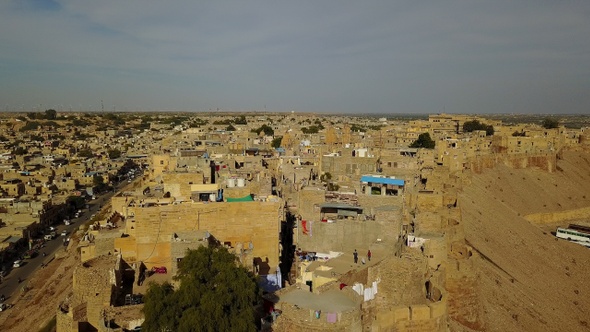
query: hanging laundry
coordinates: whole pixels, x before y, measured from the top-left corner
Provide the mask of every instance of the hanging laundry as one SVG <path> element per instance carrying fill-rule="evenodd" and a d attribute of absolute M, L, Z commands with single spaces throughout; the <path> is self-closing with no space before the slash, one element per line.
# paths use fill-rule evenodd
<path fill-rule="evenodd" d="M 355 283 L 353 286 L 353 289 L 357 294 L 362 295 L 364 294 L 364 285 L 359 283 Z"/>
<path fill-rule="evenodd" d="M 326 318 L 327 316 L 327 322 L 330 323 L 336 323 L 337 321 L 337 313 L 327 313 Z"/>

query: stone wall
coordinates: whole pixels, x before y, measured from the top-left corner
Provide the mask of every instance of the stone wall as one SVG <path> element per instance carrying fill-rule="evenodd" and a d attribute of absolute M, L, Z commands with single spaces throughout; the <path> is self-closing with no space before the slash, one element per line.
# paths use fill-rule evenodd
<path fill-rule="evenodd" d="M 477 156 L 471 160 L 468 161 L 466 167 L 472 170 L 476 173 L 480 173 L 487 168 L 493 168 L 498 164 L 503 164 L 516 169 L 535 167 L 548 172 L 552 172 L 556 171 L 557 157 L 555 153 L 546 153 L 544 154 L 536 154 L 532 155 L 526 154 L 505 155 L 501 154 L 483 155 Z"/>
<path fill-rule="evenodd" d="M 89 323 L 93 326 L 98 326 L 98 320 L 102 309 L 111 305 L 113 299 L 117 294 L 121 281 L 121 260 L 119 256 L 112 255 L 108 256 L 102 256 L 93 260 L 83 263 L 75 269 L 73 277 L 73 291 L 75 295 L 75 303 L 86 303 L 86 310 Z"/>
<path fill-rule="evenodd" d="M 65 311 L 60 308 L 58 308 L 56 312 L 56 332 L 78 332 L 78 322 L 73 321 L 73 313 L 71 310 Z"/>
<path fill-rule="evenodd" d="M 277 309 L 282 310 L 282 315 L 278 317 L 277 321 L 273 326 L 273 331 L 279 332 L 302 331 L 315 331 L 319 332 L 324 331 L 361 331 L 362 327 L 361 314 L 360 310 L 353 310 L 346 312 L 338 313 L 337 323 L 328 323 L 326 317 L 327 313 L 322 312 L 319 318 L 316 318 L 314 310 L 302 308 L 288 303 L 282 303 Z"/>
<path fill-rule="evenodd" d="M 248 248 L 250 241 L 253 245 L 252 256 L 259 258 L 273 268 L 278 267 L 279 251 L 279 235 L 283 204 L 281 200 L 277 202 L 244 202 L 222 203 L 185 203 L 173 205 L 136 208 L 134 222 L 127 222 L 128 229 L 127 233 L 132 235 L 127 240 L 117 239 L 116 245 L 122 247 L 126 257 L 132 256 L 134 242 L 131 238 L 135 237 L 135 258 L 139 261 L 143 261 L 149 269 L 153 266 L 165 266 L 170 270 L 171 252 L 171 240 L 174 232 L 207 231 L 220 241 L 234 247 L 241 243 L 243 248 Z"/>
<path fill-rule="evenodd" d="M 547 213 L 539 213 L 531 214 L 524 216 L 525 219 L 533 223 L 540 224 L 555 223 L 566 222 L 564 221 L 575 220 L 586 219 L 590 218 L 590 207 L 585 207 L 583 208 L 566 210 L 564 211 L 558 211 Z"/>
<path fill-rule="evenodd" d="M 186 200 L 190 199 L 191 195 L 191 185 L 196 184 L 203 184 L 203 180 L 204 176 L 203 173 L 191 172 L 184 173 L 180 172 L 166 172 L 161 175 L 164 185 L 164 193 L 169 192 L 172 197 L 181 197 Z"/>

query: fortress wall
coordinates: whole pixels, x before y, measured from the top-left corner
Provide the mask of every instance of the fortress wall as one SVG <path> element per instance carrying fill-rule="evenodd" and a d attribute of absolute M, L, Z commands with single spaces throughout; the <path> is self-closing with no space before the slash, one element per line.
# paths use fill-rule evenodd
<path fill-rule="evenodd" d="M 590 207 L 583 207 L 585 208 L 573 209 L 569 210 L 552 212 L 548 213 L 540 213 L 530 214 L 523 217 L 530 222 L 538 224 L 557 223 L 564 222 L 570 220 L 582 219 L 586 219 L 590 218 Z"/>
<path fill-rule="evenodd" d="M 63 332 L 78 332 L 78 323 L 73 321 L 73 314 L 72 310 L 65 312 L 58 308 L 56 312 L 56 331 Z"/>
<path fill-rule="evenodd" d="M 515 155 L 497 154 L 477 156 L 471 160 L 467 162 L 467 168 L 471 169 L 476 173 L 480 173 L 487 168 L 494 168 L 496 164 L 503 164 L 516 169 L 536 167 L 548 172 L 552 172 L 556 171 L 557 157 L 556 153 L 547 153 L 543 154 L 513 154 Z"/>
<path fill-rule="evenodd" d="M 443 298 L 442 301 L 425 304 L 405 306 L 397 306 L 382 310 L 376 313 L 372 326 L 372 331 L 394 331 L 421 332 L 446 331 L 446 322 L 447 318 L 446 303 Z"/>

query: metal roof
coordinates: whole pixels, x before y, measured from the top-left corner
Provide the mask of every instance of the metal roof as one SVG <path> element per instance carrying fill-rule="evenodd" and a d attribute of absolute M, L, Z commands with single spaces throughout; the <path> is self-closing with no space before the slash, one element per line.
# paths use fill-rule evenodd
<path fill-rule="evenodd" d="M 405 182 L 404 180 L 400 179 L 395 179 L 386 177 L 366 176 L 362 176 L 361 178 L 361 182 L 366 183 L 370 182 L 373 183 L 388 184 L 393 185 L 404 186 Z"/>

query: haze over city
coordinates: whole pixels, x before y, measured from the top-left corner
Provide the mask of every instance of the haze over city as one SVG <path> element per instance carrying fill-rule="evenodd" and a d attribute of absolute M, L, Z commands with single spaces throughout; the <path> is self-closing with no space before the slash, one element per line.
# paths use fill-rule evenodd
<path fill-rule="evenodd" d="M 426 2 L 400 1 L 305 1 L 301 2 L 237 1 L 210 2 L 200 1 L 130 1 L 16 0 L 0 2 L 0 109 L 7 111 L 42 111 L 53 107 L 61 111 L 160 111 L 256 110 L 362 114 L 367 113 L 528 113 L 558 114 L 588 113 L 590 101 L 590 42 L 590 2 L 518 1 L 469 2 L 465 1 Z"/>

